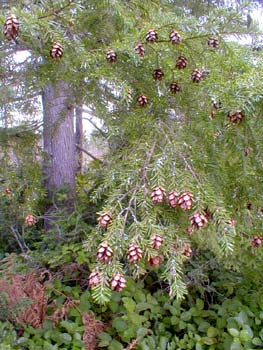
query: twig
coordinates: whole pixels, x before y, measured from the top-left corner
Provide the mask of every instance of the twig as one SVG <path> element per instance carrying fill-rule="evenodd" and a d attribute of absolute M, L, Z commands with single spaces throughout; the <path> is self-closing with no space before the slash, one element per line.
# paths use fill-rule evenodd
<path fill-rule="evenodd" d="M 104 162 L 100 159 L 95 156 L 91 153 L 85 149 L 81 147 L 77 144 L 74 145 L 80 150 L 86 154 L 94 160 L 100 162 L 102 164 L 104 164 Z"/>

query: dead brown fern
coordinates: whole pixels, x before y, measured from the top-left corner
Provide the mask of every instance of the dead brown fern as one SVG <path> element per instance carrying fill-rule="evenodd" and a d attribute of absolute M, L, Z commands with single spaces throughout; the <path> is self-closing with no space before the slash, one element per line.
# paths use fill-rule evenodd
<path fill-rule="evenodd" d="M 107 325 L 102 322 L 103 321 L 96 320 L 92 314 L 91 313 L 83 312 L 82 315 L 82 321 L 85 326 L 85 330 L 83 336 L 83 342 L 84 340 L 86 350 L 94 350 L 96 349 L 97 341 L 97 335 L 104 331 Z"/>
<path fill-rule="evenodd" d="M 15 309 L 18 304 L 23 300 L 30 300 L 30 305 L 25 307 L 22 311 L 18 311 L 15 318 L 16 322 L 21 325 L 28 324 L 32 325 L 35 328 L 40 328 L 45 319 L 48 299 L 45 293 L 45 284 L 41 283 L 36 271 L 34 270 L 26 274 L 15 274 L 10 278 L 12 279 L 3 277 L 0 280 L 0 292 L 7 294 L 7 303 L 9 307 Z"/>

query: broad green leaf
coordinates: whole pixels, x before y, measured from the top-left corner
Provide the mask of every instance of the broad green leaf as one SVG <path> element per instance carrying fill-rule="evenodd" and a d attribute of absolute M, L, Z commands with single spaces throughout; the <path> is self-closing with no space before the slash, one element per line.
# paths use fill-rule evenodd
<path fill-rule="evenodd" d="M 123 297 L 122 299 L 124 306 L 127 310 L 128 312 L 132 312 L 134 311 L 136 306 L 136 302 L 132 299 L 128 297 Z"/>
<path fill-rule="evenodd" d="M 117 331 L 117 332 L 121 332 L 125 330 L 127 327 L 127 322 L 122 319 L 123 318 L 118 317 L 113 320 L 112 325 Z"/>
<path fill-rule="evenodd" d="M 233 328 L 228 328 L 229 335 L 230 334 L 232 335 L 230 336 L 237 337 L 239 336 L 239 331 L 237 329 Z"/>
<path fill-rule="evenodd" d="M 108 348 L 108 350 L 122 350 L 123 348 L 122 344 L 116 340 L 114 339 L 113 339 Z"/>
<path fill-rule="evenodd" d="M 238 340 L 234 340 L 231 345 L 230 348 L 230 350 L 242 350 L 242 346 L 240 342 Z"/>
<path fill-rule="evenodd" d="M 219 330 L 217 328 L 213 327 L 209 327 L 207 331 L 207 336 L 213 338 L 211 337 L 215 337 L 219 334 Z"/>
<path fill-rule="evenodd" d="M 252 339 L 252 343 L 257 346 L 262 346 L 263 344 L 262 340 L 260 338 L 256 337 Z"/>

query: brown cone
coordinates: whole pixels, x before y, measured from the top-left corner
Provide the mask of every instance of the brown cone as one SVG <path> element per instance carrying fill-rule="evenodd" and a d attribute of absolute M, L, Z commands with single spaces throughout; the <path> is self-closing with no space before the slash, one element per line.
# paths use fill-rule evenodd
<path fill-rule="evenodd" d="M 262 237 L 255 235 L 254 235 L 251 241 L 251 245 L 254 247 L 258 247 L 262 245 L 263 239 L 263 237 Z"/>
<path fill-rule="evenodd" d="M 127 283 L 123 275 L 122 274 L 116 273 L 112 278 L 110 284 L 111 289 L 114 291 L 120 292 L 121 291 L 126 287 L 126 283 Z"/>
<path fill-rule="evenodd" d="M 99 273 L 96 271 L 92 271 L 91 274 L 90 274 L 88 279 L 89 287 L 92 287 L 97 285 L 100 284 L 100 280 Z"/>
<path fill-rule="evenodd" d="M 28 214 L 25 219 L 25 224 L 29 227 L 31 227 L 36 224 L 37 220 L 34 215 L 30 214 Z"/>
<path fill-rule="evenodd" d="M 117 58 L 117 54 L 111 49 L 109 49 L 106 54 L 106 60 L 111 63 L 116 62 Z"/>
<path fill-rule="evenodd" d="M 19 30 L 19 23 L 16 16 L 13 13 L 11 16 L 7 17 L 4 27 L 4 34 L 6 38 L 10 41 L 10 40 L 14 40 L 17 38 Z"/>
<path fill-rule="evenodd" d="M 231 122 L 235 124 L 237 124 L 241 122 L 243 118 L 243 114 L 241 110 L 236 110 L 238 111 L 230 112 L 228 113 L 228 117 L 230 121 Z"/>
<path fill-rule="evenodd" d="M 187 67 L 187 61 L 185 57 L 181 55 L 182 56 L 179 56 L 176 62 L 176 68 L 179 69 L 183 69 Z"/>
<path fill-rule="evenodd" d="M 110 261 L 113 256 L 113 251 L 111 247 L 109 246 L 107 242 L 104 242 L 100 244 L 97 252 L 97 259 L 101 261 L 108 262 Z"/>
<path fill-rule="evenodd" d="M 173 29 L 170 33 L 169 38 L 172 44 L 177 44 L 181 42 L 181 37 L 177 30 Z"/>
<path fill-rule="evenodd" d="M 58 59 L 62 58 L 64 52 L 63 48 L 61 44 L 57 42 L 54 42 L 50 50 L 50 55 L 54 60 L 58 60 Z"/>
<path fill-rule="evenodd" d="M 140 95 L 137 99 L 137 101 L 138 105 L 142 107 L 146 105 L 147 105 L 148 101 L 148 98 L 144 95 Z"/>
<path fill-rule="evenodd" d="M 192 227 L 199 229 L 206 225 L 208 222 L 205 216 L 199 212 L 197 212 L 191 216 L 190 220 Z"/>
<path fill-rule="evenodd" d="M 180 85 L 179 85 L 175 82 L 174 82 L 170 84 L 169 89 L 172 93 L 177 93 L 181 91 L 181 89 Z"/>
<path fill-rule="evenodd" d="M 165 190 L 160 186 L 156 186 L 158 187 L 153 188 L 153 190 L 151 194 L 151 198 L 154 204 L 161 203 L 165 200 Z"/>
<path fill-rule="evenodd" d="M 197 69 L 194 69 L 191 75 L 191 80 L 195 83 L 199 83 L 202 79 L 203 81 L 203 75 L 201 71 Z"/>
<path fill-rule="evenodd" d="M 158 34 L 157 33 L 154 29 L 151 29 L 147 32 L 146 37 L 146 41 L 149 42 L 156 42 L 158 38 Z"/>
<path fill-rule="evenodd" d="M 152 77 L 153 75 L 154 80 L 162 80 L 162 79 L 164 75 L 163 71 L 160 69 L 155 69 L 153 72 Z"/>
<path fill-rule="evenodd" d="M 135 49 L 136 55 L 137 53 L 140 57 L 144 57 L 145 53 L 145 49 L 144 45 L 140 42 L 138 42 L 135 48 Z"/>
<path fill-rule="evenodd" d="M 112 216 L 107 212 L 105 213 L 103 213 L 98 219 L 99 225 L 104 228 L 107 228 L 112 222 Z"/>
<path fill-rule="evenodd" d="M 190 210 L 192 208 L 193 202 L 193 195 L 191 193 L 187 192 L 183 192 L 179 197 L 178 201 L 178 205 L 184 210 Z"/>
<path fill-rule="evenodd" d="M 140 247 L 134 244 L 132 244 L 129 246 L 128 253 L 127 251 L 128 258 L 130 262 L 135 263 L 141 259 L 142 257 L 142 251 Z"/>
<path fill-rule="evenodd" d="M 158 234 L 154 234 L 154 235 L 150 237 L 150 241 L 153 248 L 153 249 L 158 250 L 159 250 L 163 242 L 163 238 Z"/>
<path fill-rule="evenodd" d="M 208 46 L 210 46 L 212 48 L 217 49 L 219 46 L 219 40 L 216 38 L 210 37 L 207 42 Z"/>
<path fill-rule="evenodd" d="M 174 190 L 172 191 L 168 194 L 168 202 L 170 206 L 174 208 L 178 205 L 178 202 L 180 195 Z"/>

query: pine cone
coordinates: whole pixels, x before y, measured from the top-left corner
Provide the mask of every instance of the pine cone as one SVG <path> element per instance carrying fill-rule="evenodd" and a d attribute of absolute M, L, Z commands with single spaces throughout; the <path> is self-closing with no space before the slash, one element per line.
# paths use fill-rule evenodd
<path fill-rule="evenodd" d="M 154 256 L 149 259 L 149 265 L 152 266 L 157 266 L 161 265 L 161 264 L 163 261 L 163 256 L 161 255 L 156 255 L 158 256 Z"/>
<path fill-rule="evenodd" d="M 216 49 L 219 47 L 219 40 L 216 38 L 210 37 L 207 42 L 208 46 L 209 46 Z"/>
<path fill-rule="evenodd" d="M 255 235 L 254 235 L 251 241 L 251 245 L 254 247 L 258 247 L 262 245 L 263 239 L 263 237 L 262 237 Z"/>
<path fill-rule="evenodd" d="M 179 56 L 176 62 L 176 68 L 179 69 L 183 69 L 187 67 L 187 61 L 185 57 L 181 55 L 182 56 Z"/>
<path fill-rule="evenodd" d="M 148 101 L 148 98 L 144 95 L 140 95 L 137 99 L 137 101 L 138 105 L 142 107 L 146 105 L 147 105 Z"/>
<path fill-rule="evenodd" d="M 116 62 L 117 58 L 117 54 L 111 49 L 109 49 L 106 54 L 106 60 L 111 63 Z"/>
<path fill-rule="evenodd" d="M 192 254 L 192 249 L 190 244 L 189 243 L 185 243 L 185 241 L 182 245 L 182 250 L 184 251 L 181 253 L 187 257 L 190 257 Z"/>
<path fill-rule="evenodd" d="M 168 202 L 171 207 L 175 208 L 178 204 L 179 197 L 180 195 L 174 190 L 172 191 L 168 194 Z"/>
<path fill-rule="evenodd" d="M 4 34 L 5 36 L 9 41 L 14 40 L 17 38 L 19 30 L 19 23 L 16 16 L 13 13 L 11 16 L 7 17 L 4 27 Z"/>
<path fill-rule="evenodd" d="M 153 249 L 158 250 L 159 250 L 163 242 L 163 238 L 158 234 L 154 234 L 154 235 L 150 237 L 150 241 L 153 248 Z"/>
<path fill-rule="evenodd" d="M 62 58 L 64 50 L 63 49 L 62 45 L 60 43 L 56 42 L 54 42 L 50 50 L 50 55 L 54 60 L 58 60 L 58 59 Z"/>
<path fill-rule="evenodd" d="M 104 228 L 107 229 L 107 228 L 112 222 L 112 216 L 107 212 L 105 213 L 103 213 L 98 219 L 99 225 Z"/>
<path fill-rule="evenodd" d="M 145 53 L 145 48 L 143 44 L 144 43 L 138 42 L 135 48 L 136 55 L 137 53 L 140 57 L 144 57 Z"/>
<path fill-rule="evenodd" d="M 170 84 L 169 89 L 172 93 L 176 93 L 181 91 L 181 89 L 180 84 L 179 86 L 176 82 L 172 82 L 174 83 Z"/>
<path fill-rule="evenodd" d="M 29 227 L 31 227 L 36 224 L 37 220 L 35 216 L 31 214 L 28 214 L 25 219 L 25 224 Z"/>
<path fill-rule="evenodd" d="M 179 33 L 174 28 L 170 33 L 169 37 L 172 44 L 176 44 L 181 42 L 181 37 Z"/>
<path fill-rule="evenodd" d="M 199 229 L 201 228 L 208 223 L 208 221 L 204 215 L 199 212 L 197 212 L 191 216 L 190 220 L 192 227 Z"/>
<path fill-rule="evenodd" d="M 229 119 L 232 123 L 237 124 L 242 121 L 243 117 L 243 114 L 241 110 L 236 110 L 238 111 L 230 112 L 228 113 L 228 117 Z"/>
<path fill-rule="evenodd" d="M 156 31 L 153 29 L 151 29 L 147 32 L 146 37 L 146 41 L 149 42 L 156 42 L 158 39 L 158 35 Z"/>
<path fill-rule="evenodd" d="M 96 271 L 92 271 L 90 275 L 89 276 L 88 281 L 89 287 L 92 287 L 97 285 L 100 284 L 100 277 L 98 272 Z"/>
<path fill-rule="evenodd" d="M 142 249 L 138 246 L 134 244 L 131 244 L 128 250 L 128 253 L 127 253 L 129 261 L 133 263 L 135 263 L 141 259 L 142 257 Z"/>
<path fill-rule="evenodd" d="M 201 71 L 197 69 L 194 69 L 191 75 L 191 78 L 194 83 L 198 83 L 203 79 L 203 75 Z"/>
<path fill-rule="evenodd" d="M 151 198 L 154 204 L 161 203 L 164 201 L 165 197 L 165 190 L 160 186 L 156 186 L 158 187 L 153 188 L 153 190 L 151 194 Z"/>
<path fill-rule="evenodd" d="M 164 75 L 163 71 L 160 69 L 156 69 L 154 70 L 152 75 L 155 80 L 162 80 L 162 79 Z"/>
<path fill-rule="evenodd" d="M 5 193 L 8 194 L 8 195 L 13 193 L 13 191 L 10 187 L 6 187 L 8 188 L 5 188 Z"/>
<path fill-rule="evenodd" d="M 113 251 L 111 247 L 107 244 L 109 243 L 105 241 L 106 242 L 101 243 L 99 246 L 97 253 L 97 259 L 101 261 L 108 262 L 110 261 L 113 255 Z"/>
<path fill-rule="evenodd" d="M 126 287 L 126 283 L 127 283 L 123 275 L 118 273 L 116 273 L 112 278 L 110 284 L 112 290 L 115 291 L 119 292 L 123 290 L 122 289 Z"/>
<path fill-rule="evenodd" d="M 183 192 L 179 197 L 178 201 L 178 205 L 184 210 L 190 210 L 192 208 L 193 202 L 193 195 L 191 193 L 187 192 Z"/>

